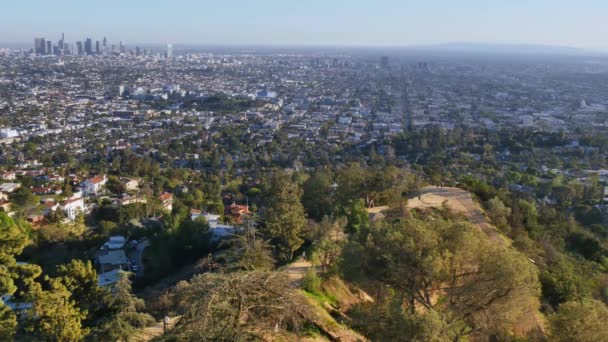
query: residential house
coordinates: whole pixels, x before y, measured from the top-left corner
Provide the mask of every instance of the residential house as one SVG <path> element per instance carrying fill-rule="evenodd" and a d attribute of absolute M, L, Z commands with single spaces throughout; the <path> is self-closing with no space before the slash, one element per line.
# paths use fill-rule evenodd
<path fill-rule="evenodd" d="M 126 238 L 123 236 L 118 235 L 116 236 L 110 236 L 109 240 L 99 249 L 101 250 L 118 250 L 123 248 L 126 244 Z"/>
<path fill-rule="evenodd" d="M 237 222 L 238 223 L 242 222 L 243 217 L 248 215 L 251 213 L 247 205 L 237 205 L 234 201 L 231 205 L 226 208 L 226 215 L 231 217 L 233 222 Z"/>
<path fill-rule="evenodd" d="M 158 197 L 161 202 L 162 207 L 167 210 L 170 211 L 172 210 L 173 199 L 173 195 L 172 194 L 167 192 L 163 192 L 163 193 L 158 196 L 160 197 Z"/>
<path fill-rule="evenodd" d="M 3 200 L 0 200 L 0 210 L 6 213 L 7 213 L 11 211 L 11 202 Z"/>
<path fill-rule="evenodd" d="M 0 192 L 9 193 L 11 193 L 17 190 L 21 187 L 21 184 L 17 183 L 2 183 L 4 184 L 0 184 Z"/>
<path fill-rule="evenodd" d="M 124 271 L 120 269 L 115 269 L 110 271 L 98 274 L 98 286 L 102 287 L 111 286 L 115 284 L 120 278 L 120 273 Z"/>
<path fill-rule="evenodd" d="M 39 195 L 45 195 L 55 193 L 55 191 L 53 188 L 49 187 L 32 187 L 31 190 L 34 194 Z"/>
<path fill-rule="evenodd" d="M 121 177 L 120 180 L 120 181 L 123 185 L 124 186 L 126 191 L 137 191 L 139 187 L 139 181 L 136 179 L 129 178 L 125 177 Z"/>
<path fill-rule="evenodd" d="M 139 196 L 132 196 L 130 197 L 125 197 L 116 201 L 116 204 L 122 205 L 137 204 L 143 204 L 147 203 L 147 201 L 145 197 Z"/>
<path fill-rule="evenodd" d="M 191 209 L 190 212 L 191 216 L 191 220 L 193 221 L 202 216 L 203 214 L 202 210 L 196 209 Z"/>
<path fill-rule="evenodd" d="M 58 208 L 59 210 L 59 204 L 55 202 L 56 201 L 52 198 L 45 198 L 41 200 L 41 203 L 44 207 L 44 215 L 48 215 L 48 214 L 57 210 Z"/>
<path fill-rule="evenodd" d="M 97 256 L 97 263 L 99 267 L 99 273 L 101 274 L 109 271 L 116 270 L 129 270 L 129 262 L 126 254 L 124 250 L 119 249 L 117 250 L 109 250 L 104 253 Z"/>
<path fill-rule="evenodd" d="M 84 212 L 84 202 L 83 198 L 79 197 L 74 197 L 63 202 L 61 206 L 65 213 L 68 218 L 73 221 L 77 218 L 75 217 L 80 213 Z"/>
<path fill-rule="evenodd" d="M 106 175 L 96 176 L 88 179 L 81 184 L 82 190 L 85 196 L 94 196 L 92 197 L 98 196 L 107 181 Z"/>
<path fill-rule="evenodd" d="M 0 174 L 0 178 L 4 180 L 11 181 L 16 179 L 16 173 L 13 171 L 7 171 Z"/>
<path fill-rule="evenodd" d="M 236 233 L 235 227 L 227 225 L 221 224 L 220 220 L 220 215 L 211 214 L 207 213 L 200 215 L 205 218 L 209 225 L 210 231 L 212 234 L 212 240 L 217 241 L 225 237 L 232 235 Z"/>
<path fill-rule="evenodd" d="M 27 221 L 33 224 L 37 224 L 43 221 L 44 219 L 44 215 L 38 214 L 32 214 L 27 217 Z"/>

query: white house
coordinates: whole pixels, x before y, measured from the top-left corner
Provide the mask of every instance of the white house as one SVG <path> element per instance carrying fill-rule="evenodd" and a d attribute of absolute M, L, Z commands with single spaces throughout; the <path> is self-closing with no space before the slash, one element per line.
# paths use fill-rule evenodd
<path fill-rule="evenodd" d="M 101 190 L 106 183 L 107 179 L 105 175 L 101 176 L 96 176 L 88 179 L 81 184 L 82 190 L 85 196 L 98 196 Z"/>
<path fill-rule="evenodd" d="M 5 180 L 15 180 L 16 178 L 16 173 L 13 171 L 6 171 L 1 174 L 0 177 L 1 178 Z"/>
<path fill-rule="evenodd" d="M 76 198 L 72 198 L 63 202 L 61 206 L 65 213 L 67 217 L 71 220 L 75 220 L 79 212 L 84 212 L 84 202 L 83 198 L 77 197 Z"/>
<path fill-rule="evenodd" d="M 4 184 L 0 184 L 0 192 L 11 193 L 15 191 L 21 187 L 21 184 L 17 183 L 2 183 Z"/>

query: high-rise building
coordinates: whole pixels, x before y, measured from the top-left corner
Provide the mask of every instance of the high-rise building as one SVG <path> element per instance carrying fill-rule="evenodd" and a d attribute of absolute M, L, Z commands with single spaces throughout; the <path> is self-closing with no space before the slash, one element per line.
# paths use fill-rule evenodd
<path fill-rule="evenodd" d="M 107 39 L 105 36 L 103 39 L 103 44 L 104 50 L 107 46 Z"/>
<path fill-rule="evenodd" d="M 76 41 L 77 50 L 77 54 L 79 55 L 83 55 L 83 45 L 82 41 L 78 41 L 77 43 Z"/>
<path fill-rule="evenodd" d="M 141 51 L 139 47 L 140 46 L 136 46 L 135 50 L 135 54 L 136 56 L 140 56 L 141 55 Z"/>
<path fill-rule="evenodd" d="M 387 56 L 382 56 L 381 59 L 380 64 L 381 68 L 386 69 L 389 67 L 389 57 Z"/>
<path fill-rule="evenodd" d="M 95 46 L 95 51 L 97 55 L 101 55 L 101 47 L 100 42 L 101 41 L 97 40 Z"/>
<path fill-rule="evenodd" d="M 45 54 L 49 55 L 53 54 L 53 50 L 52 43 L 49 39 L 47 42 L 46 40 L 46 45 Z"/>
<path fill-rule="evenodd" d="M 40 47 L 39 54 L 44 55 L 46 54 L 46 39 L 44 38 L 40 38 Z"/>
<path fill-rule="evenodd" d="M 93 53 L 92 39 L 90 38 L 86 38 L 84 45 L 84 51 L 86 55 L 92 55 Z"/>
<path fill-rule="evenodd" d="M 64 33 L 62 33 L 61 39 L 58 43 L 58 47 L 61 51 L 62 50 L 65 48 L 64 45 Z"/>
<path fill-rule="evenodd" d="M 168 59 L 173 58 L 173 48 L 172 44 L 168 43 L 167 45 L 166 56 Z"/>
<path fill-rule="evenodd" d="M 119 52 L 121 53 L 125 53 L 126 51 L 125 45 L 124 47 L 122 40 L 119 44 Z"/>
<path fill-rule="evenodd" d="M 35 38 L 34 41 L 34 53 L 37 54 L 42 54 L 41 50 L 42 38 Z"/>

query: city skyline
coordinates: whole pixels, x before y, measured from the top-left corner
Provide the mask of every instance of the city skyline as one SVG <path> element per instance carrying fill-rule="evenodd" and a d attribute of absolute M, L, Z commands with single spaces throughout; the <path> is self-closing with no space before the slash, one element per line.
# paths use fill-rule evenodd
<path fill-rule="evenodd" d="M 148 49 L 135 45 L 134 49 L 128 49 L 122 41 L 108 43 L 108 39 L 104 35 L 103 39 L 94 39 L 90 37 L 74 41 L 69 41 L 65 39 L 65 35 L 62 31 L 60 40 L 54 41 L 43 36 L 33 38 L 33 46 L 29 51 L 38 56 L 51 55 L 61 56 L 66 55 L 115 55 L 127 53 L 135 53 L 136 57 L 141 54 L 146 55 L 150 52 L 159 52 L 158 47 Z M 168 41 L 164 48 L 163 56 L 169 58 L 173 58 L 173 45 Z M 24 50 L 28 50 L 26 45 Z"/>
<path fill-rule="evenodd" d="M 112 41 L 120 39 L 131 44 L 164 44 L 171 41 L 174 45 L 192 44 L 201 45 L 243 45 L 388 46 L 402 47 L 460 42 L 472 43 L 523 44 L 564 46 L 608 51 L 608 43 L 604 38 L 608 33 L 608 25 L 601 14 L 608 12 L 608 5 L 597 0 L 583 0 L 573 4 L 564 0 L 552 1 L 540 0 L 530 4 L 518 2 L 466 0 L 455 5 L 439 0 L 432 0 L 422 4 L 409 1 L 402 2 L 383 0 L 368 4 L 361 1 L 335 1 L 327 4 L 316 0 L 301 4 L 287 4 L 274 0 L 268 0 L 254 4 L 239 0 L 228 3 L 212 3 L 181 0 L 173 2 L 170 6 L 154 2 L 133 1 L 128 3 L 110 1 L 83 6 L 72 0 L 36 5 L 36 11 L 31 11 L 30 4 L 13 3 L 6 5 L 0 17 L 0 43 L 28 43 L 32 37 L 57 35 L 64 31 L 67 37 L 84 36 L 106 36 Z"/>

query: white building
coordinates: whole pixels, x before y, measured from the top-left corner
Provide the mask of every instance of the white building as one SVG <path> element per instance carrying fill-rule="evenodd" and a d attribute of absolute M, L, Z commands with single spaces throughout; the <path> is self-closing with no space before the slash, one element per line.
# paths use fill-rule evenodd
<path fill-rule="evenodd" d="M 96 176 L 88 179 L 81 184 L 82 190 L 85 196 L 98 196 L 101 190 L 106 183 L 107 179 L 105 175 L 101 176 Z"/>
<path fill-rule="evenodd" d="M 16 178 L 16 173 L 13 171 L 6 171 L 1 174 L 1 178 L 5 180 L 15 180 Z"/>
<path fill-rule="evenodd" d="M 11 193 L 17 190 L 21 187 L 21 184 L 17 183 L 2 183 L 4 184 L 0 184 L 0 192 Z"/>
<path fill-rule="evenodd" d="M 75 220 L 78 213 L 80 213 L 84 212 L 84 202 L 83 198 L 79 197 L 74 197 L 70 199 L 63 202 L 61 206 L 65 213 L 68 218 L 73 221 Z"/>
<path fill-rule="evenodd" d="M 7 128 L 3 128 L 5 129 L 0 129 L 0 138 L 4 139 L 8 139 L 18 137 L 19 135 L 19 134 L 16 130 Z"/>

